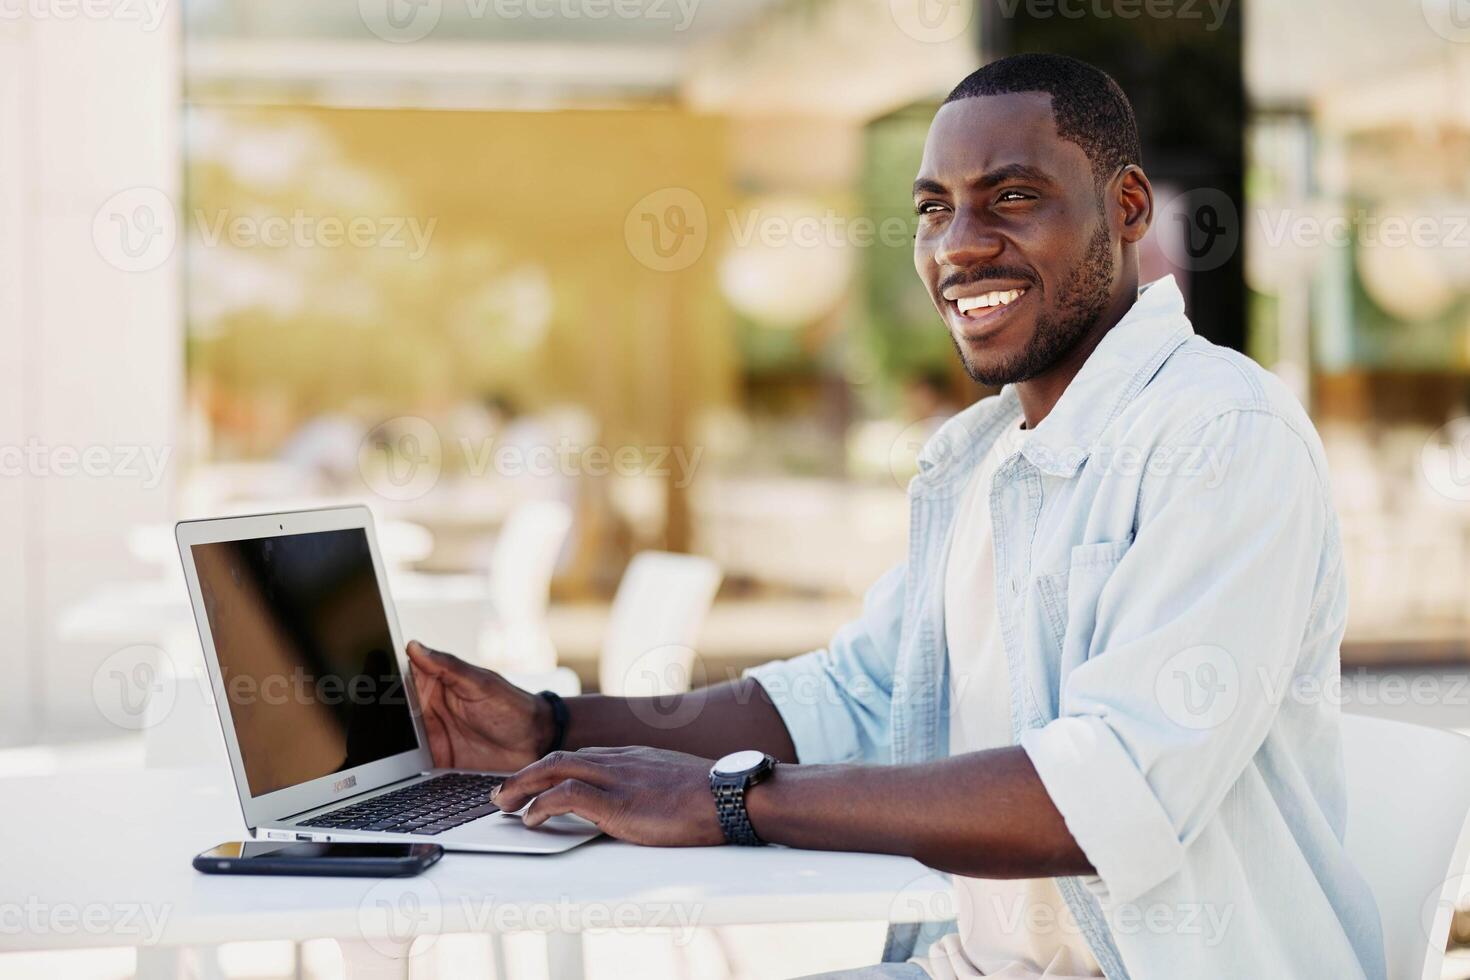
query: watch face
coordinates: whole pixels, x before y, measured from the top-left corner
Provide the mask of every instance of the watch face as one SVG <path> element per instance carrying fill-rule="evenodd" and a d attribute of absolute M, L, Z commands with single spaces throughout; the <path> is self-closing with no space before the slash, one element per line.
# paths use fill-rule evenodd
<path fill-rule="evenodd" d="M 713 767 L 713 771 L 719 774 L 729 776 L 738 775 L 761 766 L 765 759 L 765 754 L 756 750 L 743 750 L 728 755 L 718 760 Z"/>

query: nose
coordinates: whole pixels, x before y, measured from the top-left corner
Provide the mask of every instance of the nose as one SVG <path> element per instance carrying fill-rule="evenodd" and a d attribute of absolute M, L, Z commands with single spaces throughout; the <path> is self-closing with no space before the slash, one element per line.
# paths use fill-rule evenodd
<path fill-rule="evenodd" d="M 935 261 L 941 266 L 966 267 L 995 260 L 1003 250 L 1003 239 L 981 220 L 968 211 L 958 211 L 945 229 L 935 251 Z"/>

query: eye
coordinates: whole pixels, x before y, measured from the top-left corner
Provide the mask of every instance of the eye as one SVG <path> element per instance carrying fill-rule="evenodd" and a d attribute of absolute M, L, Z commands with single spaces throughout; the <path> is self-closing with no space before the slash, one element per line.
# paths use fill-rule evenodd
<path fill-rule="evenodd" d="M 1023 191 L 1011 189 L 1001 192 L 997 197 L 997 203 L 1011 203 L 1034 200 L 1034 195 Z"/>
<path fill-rule="evenodd" d="M 941 202 L 930 200 L 918 202 L 915 207 L 915 213 L 919 216 L 937 213 L 945 209 L 945 205 Z"/>

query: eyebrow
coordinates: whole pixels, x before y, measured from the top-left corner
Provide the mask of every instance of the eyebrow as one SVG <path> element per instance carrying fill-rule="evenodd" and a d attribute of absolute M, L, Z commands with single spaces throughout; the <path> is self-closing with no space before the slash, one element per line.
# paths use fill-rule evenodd
<path fill-rule="evenodd" d="M 972 182 L 976 186 L 983 189 L 993 187 L 1007 180 L 1019 179 L 1050 186 L 1056 182 L 1041 169 L 1024 164 L 1017 163 L 1002 166 L 983 174 Z M 927 193 L 944 195 L 949 192 L 947 187 L 934 179 L 922 177 L 914 181 L 912 193 L 916 196 Z"/>

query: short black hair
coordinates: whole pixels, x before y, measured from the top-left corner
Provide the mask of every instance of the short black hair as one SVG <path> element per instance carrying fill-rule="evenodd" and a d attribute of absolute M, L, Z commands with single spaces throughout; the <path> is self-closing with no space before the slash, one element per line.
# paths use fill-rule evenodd
<path fill-rule="evenodd" d="M 1125 164 L 1141 165 L 1141 151 L 1134 112 L 1126 95 L 1111 76 L 1086 62 L 1062 55 L 1030 53 L 1010 56 L 985 65 L 962 80 L 945 99 L 945 103 L 980 96 L 1034 92 L 1049 94 L 1058 135 L 1080 146 L 1091 161 L 1095 182 L 1101 187 Z"/>

